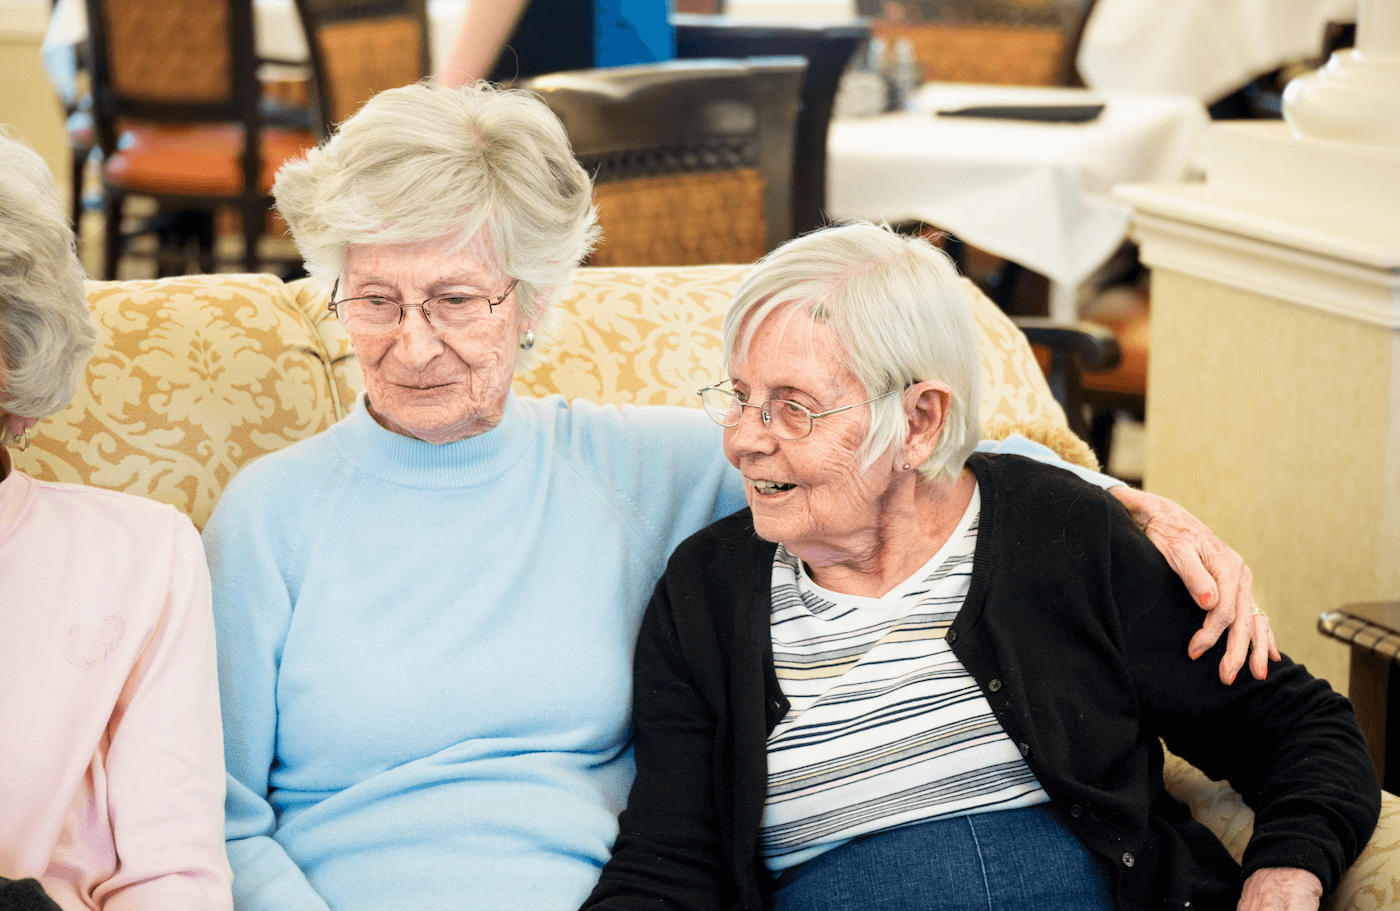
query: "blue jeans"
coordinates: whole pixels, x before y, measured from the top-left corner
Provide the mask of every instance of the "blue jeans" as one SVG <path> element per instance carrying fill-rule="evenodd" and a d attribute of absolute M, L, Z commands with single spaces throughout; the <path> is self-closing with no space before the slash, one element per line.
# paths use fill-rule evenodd
<path fill-rule="evenodd" d="M 1108 866 L 1085 849 L 1049 804 L 1029 808 L 987 812 L 906 826 L 855 839 L 784 873 L 772 907 L 776 911 L 1025 911 L 1111 911 Z"/>

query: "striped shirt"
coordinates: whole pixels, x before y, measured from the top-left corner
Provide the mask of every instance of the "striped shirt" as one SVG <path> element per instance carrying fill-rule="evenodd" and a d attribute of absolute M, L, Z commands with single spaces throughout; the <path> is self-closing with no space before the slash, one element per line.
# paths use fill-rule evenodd
<path fill-rule="evenodd" d="M 944 637 L 969 591 L 981 496 L 975 492 L 962 521 L 938 553 L 900 585 L 878 599 L 853 596 L 825 590 L 813 581 L 799 561 L 779 546 L 772 571 L 772 635 L 776 672 L 791 706 L 768 740 L 768 791 L 759 846 L 771 871 L 793 867 L 856 837 L 932 819 L 1047 803 L 1048 797 L 994 716 L 976 683 L 953 654 Z"/>

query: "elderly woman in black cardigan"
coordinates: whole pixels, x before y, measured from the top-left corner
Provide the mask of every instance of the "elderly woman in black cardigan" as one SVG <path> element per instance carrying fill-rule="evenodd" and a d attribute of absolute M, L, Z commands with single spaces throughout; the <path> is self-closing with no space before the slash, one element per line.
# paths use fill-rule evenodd
<path fill-rule="evenodd" d="M 797 239 L 767 257 L 739 290 L 724 328 L 729 381 L 701 392 L 707 413 L 725 427 L 724 452 L 745 477 L 749 508 L 694 535 L 675 552 L 649 606 L 635 656 L 636 779 L 612 859 L 585 908 L 606 909 L 1118 908 L 1316 908 L 1364 846 L 1379 816 L 1379 788 L 1347 700 L 1285 658 L 1266 675 L 1225 686 L 1209 663 L 1190 661 L 1185 648 L 1197 619 L 1187 590 L 1121 506 L 1102 491 L 1016 456 L 976 455 L 978 364 L 973 323 L 950 264 L 930 246 L 869 225 L 846 225 Z M 1213 777 L 1228 778 L 1257 812 L 1242 868 L 1163 787 L 1160 739 Z"/>

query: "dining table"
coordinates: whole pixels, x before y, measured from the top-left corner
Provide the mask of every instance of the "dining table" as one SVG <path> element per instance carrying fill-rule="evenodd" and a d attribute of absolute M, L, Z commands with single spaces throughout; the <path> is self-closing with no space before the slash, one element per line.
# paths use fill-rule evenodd
<path fill-rule="evenodd" d="M 1291 62 L 1320 56 L 1328 23 L 1356 21 L 1359 0 L 1096 0 L 1081 39 L 1077 57 L 1077 68 L 1087 86 L 1103 91 L 1187 93 L 1209 104 L 1241 88 L 1255 78 Z"/>
<path fill-rule="evenodd" d="M 1132 211 L 1110 195 L 1119 183 L 1177 181 L 1197 177 L 1208 115 L 1200 99 L 1189 95 L 1101 92 L 1097 90 L 927 83 L 918 90 L 908 111 L 832 121 L 828 138 L 827 213 L 832 219 L 858 218 L 887 223 L 922 222 L 945 231 L 970 244 L 1046 276 L 1051 281 L 1050 317 L 1066 323 L 1077 319 L 1081 288 L 1127 239 Z"/>

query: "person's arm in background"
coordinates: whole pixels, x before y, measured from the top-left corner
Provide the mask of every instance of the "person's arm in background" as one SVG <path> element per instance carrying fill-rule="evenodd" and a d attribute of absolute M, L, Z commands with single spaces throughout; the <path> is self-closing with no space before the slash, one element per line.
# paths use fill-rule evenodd
<path fill-rule="evenodd" d="M 977 451 L 1020 455 L 1063 468 L 1093 484 L 1106 489 L 1121 502 L 1180 577 L 1197 604 L 1207 612 L 1204 624 L 1188 644 L 1188 653 L 1194 660 L 1214 645 L 1224 631 L 1228 630 L 1227 647 L 1218 670 L 1221 681 L 1232 684 L 1248 658 L 1251 673 L 1258 679 L 1266 677 L 1269 661 L 1281 658 L 1266 614 L 1256 613 L 1252 592 L 1252 575 L 1243 558 L 1182 507 L 1169 499 L 1134 488 L 1109 476 L 1066 461 L 1048 447 L 1016 433 L 999 440 L 982 440 Z"/>
<path fill-rule="evenodd" d="M 159 623 L 127 679 L 107 729 L 110 744 L 106 758 L 107 800 L 118 865 L 113 877 L 97 885 L 91 898 L 108 911 L 182 909 L 205 911 L 231 911 L 230 874 L 223 847 L 223 757 L 209 577 L 198 534 L 187 518 L 171 509 L 169 536 L 152 527 L 150 569 L 168 568 L 168 578 L 148 580 L 157 598 L 164 592 L 164 607 Z M 110 593 L 118 601 L 123 594 L 119 589 Z"/>
<path fill-rule="evenodd" d="M 211 576 L 218 651 L 218 671 L 224 727 L 227 794 L 225 832 L 229 862 L 233 870 L 235 903 L 239 911 L 328 911 L 328 906 L 274 836 L 277 818 L 268 800 L 270 771 L 274 761 L 278 718 L 276 696 L 280 652 L 291 620 L 292 603 L 277 557 L 289 550 L 289 542 L 274 539 L 247 507 L 259 496 L 239 496 L 236 481 L 224 493 L 203 535 Z"/>
<path fill-rule="evenodd" d="M 448 87 L 457 88 L 485 77 L 490 72 L 506 41 L 514 29 L 529 0 L 473 0 L 467 6 L 467 10 L 447 58 L 439 65 L 435 77 L 437 82 Z"/>

